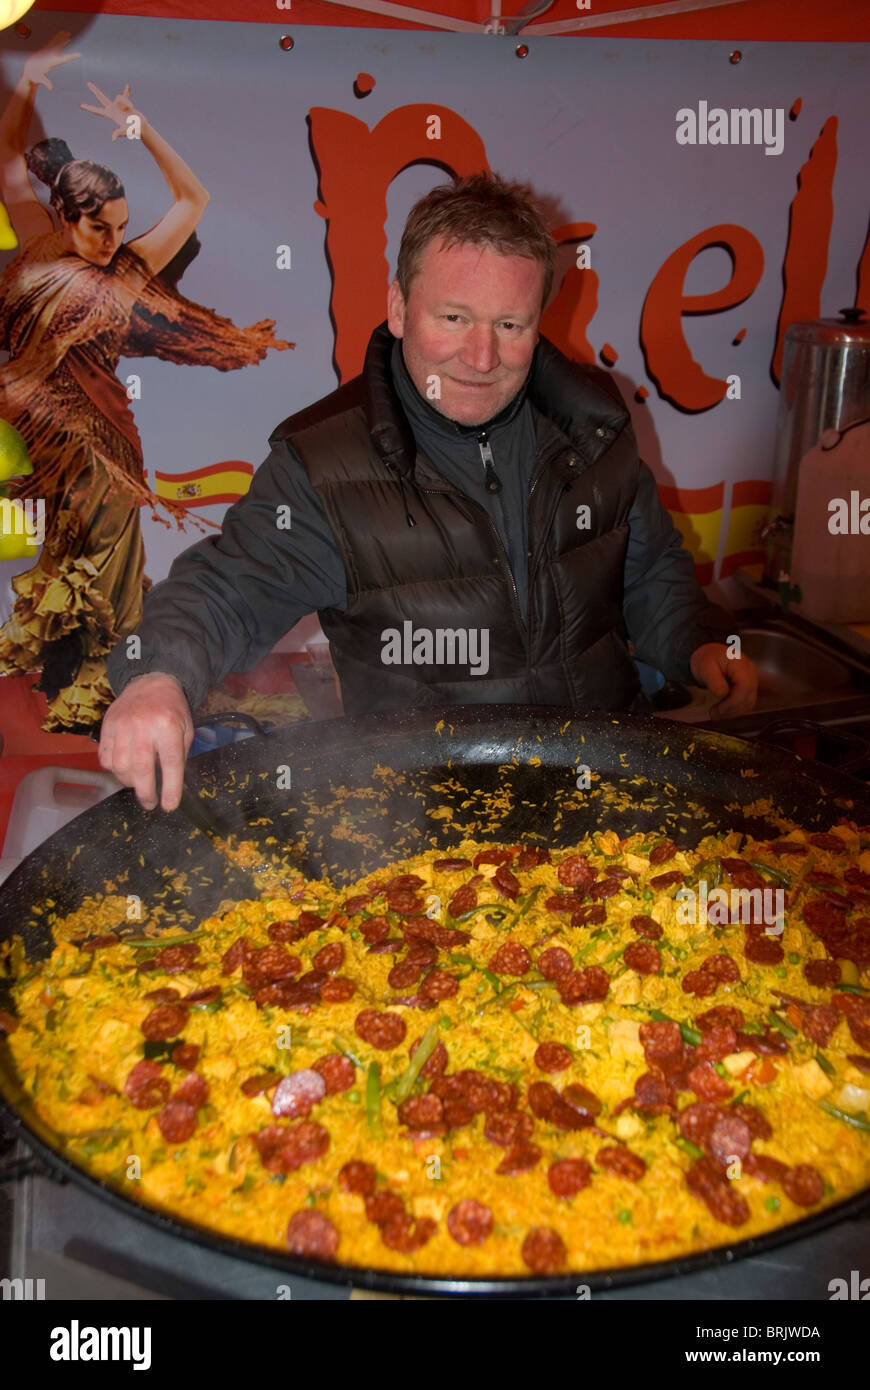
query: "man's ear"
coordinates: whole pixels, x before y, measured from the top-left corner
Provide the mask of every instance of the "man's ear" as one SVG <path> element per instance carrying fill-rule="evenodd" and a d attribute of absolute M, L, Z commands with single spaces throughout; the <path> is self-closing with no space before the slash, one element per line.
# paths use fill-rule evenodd
<path fill-rule="evenodd" d="M 399 285 L 398 280 L 394 280 L 388 288 L 387 309 L 387 321 L 388 327 L 393 336 L 397 338 L 403 338 L 405 311 L 405 301 Z"/>

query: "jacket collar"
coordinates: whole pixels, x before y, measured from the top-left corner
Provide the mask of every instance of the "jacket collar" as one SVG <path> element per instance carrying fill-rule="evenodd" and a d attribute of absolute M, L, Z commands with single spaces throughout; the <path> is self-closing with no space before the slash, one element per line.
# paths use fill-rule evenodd
<path fill-rule="evenodd" d="M 525 388 L 532 403 L 561 430 L 580 455 L 586 467 L 603 454 L 627 423 L 630 416 L 609 376 L 599 367 L 572 362 L 544 337 L 539 338 Z M 375 329 L 368 344 L 362 376 L 363 404 L 373 444 L 386 465 L 405 477 L 412 475 L 418 447 L 393 383 L 391 361 L 394 339 L 385 321 Z"/>

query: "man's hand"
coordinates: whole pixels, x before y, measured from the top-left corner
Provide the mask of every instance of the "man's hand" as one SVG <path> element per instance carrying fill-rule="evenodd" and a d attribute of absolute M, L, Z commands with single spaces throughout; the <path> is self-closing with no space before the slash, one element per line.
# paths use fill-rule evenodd
<path fill-rule="evenodd" d="M 102 767 L 112 772 L 124 785 L 132 787 L 144 809 L 151 810 L 157 806 L 155 759 L 159 761 L 162 778 L 161 806 L 166 811 L 174 810 L 180 802 L 185 761 L 194 737 L 193 724 L 189 706 L 181 686 L 175 678 L 163 673 L 153 672 L 133 679 L 109 708 L 103 720 L 99 748 L 99 757 Z"/>
<path fill-rule="evenodd" d="M 726 645 L 717 643 L 706 643 L 695 649 L 690 659 L 690 669 L 696 682 L 720 698 L 709 710 L 709 715 L 715 718 L 736 716 L 750 712 L 755 706 L 758 687 L 757 671 L 752 661 L 746 657 L 730 656 Z"/>

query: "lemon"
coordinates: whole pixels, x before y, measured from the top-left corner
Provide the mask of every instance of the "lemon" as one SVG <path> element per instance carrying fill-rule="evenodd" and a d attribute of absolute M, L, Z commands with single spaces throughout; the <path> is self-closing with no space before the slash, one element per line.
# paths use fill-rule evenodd
<path fill-rule="evenodd" d="M 29 476 L 33 471 L 33 467 L 24 438 L 15 427 L 0 418 L 0 482 L 14 476 Z"/>
<path fill-rule="evenodd" d="M 38 553 L 39 545 L 34 527 L 29 521 L 22 505 L 19 501 L 0 497 L 0 562 L 34 557 Z"/>

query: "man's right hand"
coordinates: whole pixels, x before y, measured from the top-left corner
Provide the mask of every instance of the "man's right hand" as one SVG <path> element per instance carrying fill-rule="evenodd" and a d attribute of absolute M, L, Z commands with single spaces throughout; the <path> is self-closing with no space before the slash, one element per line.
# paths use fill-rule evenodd
<path fill-rule="evenodd" d="M 173 677 L 164 673 L 154 672 L 134 678 L 109 708 L 103 720 L 99 748 L 99 757 L 102 767 L 111 772 L 125 785 L 133 788 L 141 804 L 149 811 L 157 806 L 155 761 L 159 761 L 162 780 L 161 807 L 167 811 L 174 810 L 180 802 L 185 762 L 195 734 L 189 705 L 180 683 Z"/>

